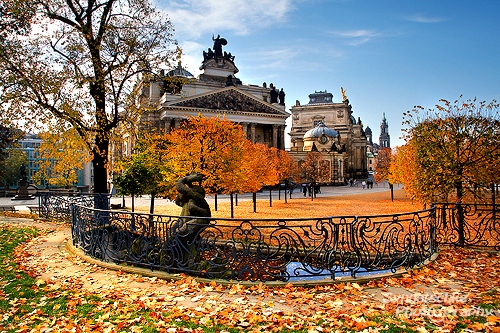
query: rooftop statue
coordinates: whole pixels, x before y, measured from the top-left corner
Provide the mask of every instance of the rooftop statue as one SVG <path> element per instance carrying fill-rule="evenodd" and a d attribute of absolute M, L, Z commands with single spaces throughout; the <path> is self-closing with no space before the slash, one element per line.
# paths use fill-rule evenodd
<path fill-rule="evenodd" d="M 345 90 L 342 86 L 340 89 L 340 90 L 342 97 L 342 101 L 344 102 L 348 101 L 348 99 L 346 95 L 346 88 Z"/>
<path fill-rule="evenodd" d="M 214 41 L 213 47 L 213 51 L 210 47 L 207 51 L 203 51 L 204 62 L 210 59 L 214 59 L 218 61 L 221 58 L 234 62 L 234 60 L 235 56 L 230 53 L 232 52 L 227 52 L 222 50 L 223 46 L 227 45 L 227 41 L 225 38 L 221 38 L 219 34 L 216 38 L 212 36 L 213 43 Z"/>
<path fill-rule="evenodd" d="M 279 93 L 279 104 L 281 105 L 285 105 L 285 93 L 283 89 L 282 87 Z"/>
<path fill-rule="evenodd" d="M 213 42 L 214 41 L 213 49 L 214 49 L 215 56 L 220 57 L 224 56 L 223 55 L 222 48 L 223 44 L 224 46 L 227 45 L 227 40 L 223 38 L 219 37 L 221 36 L 219 34 L 216 39 L 213 35 L 212 38 Z"/>

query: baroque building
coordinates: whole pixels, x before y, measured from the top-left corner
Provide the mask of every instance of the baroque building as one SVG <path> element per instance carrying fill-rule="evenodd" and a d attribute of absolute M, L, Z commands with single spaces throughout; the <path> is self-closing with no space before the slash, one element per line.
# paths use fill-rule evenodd
<path fill-rule="evenodd" d="M 141 116 L 140 123 L 142 127 L 155 127 L 169 132 L 173 128 L 177 128 L 186 119 L 191 116 L 222 117 L 240 124 L 248 139 L 255 143 L 263 143 L 281 149 L 285 149 L 285 122 L 289 115 L 285 110 L 285 92 L 276 88 L 272 83 L 268 86 L 265 82 L 261 85 L 245 85 L 235 76 L 239 71 L 235 64 L 235 56 L 222 49 L 228 42 L 219 36 L 213 39 L 213 48 L 203 52 L 203 60 L 200 68 L 203 72 L 196 78 L 179 64 L 178 67 L 166 73 L 162 72 L 158 75 L 145 78 L 141 81 L 142 99 L 141 103 L 147 105 L 150 110 Z M 170 78 L 179 78 L 184 80 L 181 91 L 172 92 L 169 88 L 167 83 Z"/>
<path fill-rule="evenodd" d="M 203 72 L 196 78 L 179 63 L 176 68 L 140 78 L 137 88 L 139 95 L 137 103 L 147 110 L 138 116 L 137 122 L 143 131 L 152 128 L 161 129 L 167 132 L 178 127 L 190 116 L 224 117 L 241 125 L 249 140 L 255 143 L 260 142 L 279 149 L 285 149 L 285 121 L 291 114 L 285 110 L 285 92 L 271 84 L 264 83 L 260 85 L 245 84 L 236 76 L 239 71 L 235 63 L 235 56 L 223 50 L 227 43 L 225 39 L 218 36 L 213 39 L 213 47 L 203 52 L 200 70 Z M 289 152 L 299 164 L 305 160 L 308 152 L 315 151 L 321 153 L 327 165 L 329 177 L 323 182 L 334 184 L 343 184 L 349 179 L 366 177 L 368 169 L 368 153 L 371 149 L 360 118 L 356 120 L 344 90 L 341 88 L 342 102 L 334 102 L 332 94 L 326 91 L 318 91 L 309 95 L 309 103 L 301 106 L 298 100 L 291 109 L 292 125 L 289 133 L 291 145 Z M 114 143 L 112 161 L 123 155 L 131 155 L 135 137 L 124 131 L 121 136 L 122 140 Z M 172 88 L 172 83 L 182 82 L 178 89 Z"/>
<path fill-rule="evenodd" d="M 356 120 L 344 90 L 341 87 L 342 102 L 334 102 L 332 93 L 325 91 L 317 91 L 309 95 L 309 104 L 301 105 L 299 101 L 291 108 L 292 118 L 292 126 L 289 134 L 291 138 L 290 154 L 298 161 L 304 161 L 308 153 L 312 151 L 318 151 L 328 164 L 330 178 L 321 181 L 328 183 L 341 184 L 352 178 L 363 178 L 367 176 L 368 166 L 367 160 L 369 148 L 369 144 L 360 117 Z"/>

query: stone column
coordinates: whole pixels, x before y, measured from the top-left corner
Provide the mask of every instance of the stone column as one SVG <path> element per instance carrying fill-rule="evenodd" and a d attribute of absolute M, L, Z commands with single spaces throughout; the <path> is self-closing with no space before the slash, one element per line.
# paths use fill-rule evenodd
<path fill-rule="evenodd" d="M 179 118 L 175 118 L 174 121 L 174 128 L 179 128 L 182 120 L 184 119 Z"/>
<path fill-rule="evenodd" d="M 278 130 L 280 126 L 279 125 L 273 124 L 272 127 L 272 147 L 278 148 Z"/>
<path fill-rule="evenodd" d="M 286 125 L 282 125 L 280 126 L 281 142 L 281 146 L 280 148 L 284 150 L 285 150 L 285 131 Z"/>
<path fill-rule="evenodd" d="M 164 123 L 164 129 L 165 133 L 170 133 L 171 130 L 171 126 L 172 118 L 171 118 L 168 117 L 163 119 Z"/>
<path fill-rule="evenodd" d="M 247 139 L 249 138 L 248 127 L 248 123 L 242 122 L 244 123 L 240 123 L 240 124 L 242 127 L 243 132 L 244 132 Z"/>
<path fill-rule="evenodd" d="M 254 123 L 250 124 L 251 137 L 250 139 L 252 143 L 256 143 L 256 125 L 257 124 Z"/>

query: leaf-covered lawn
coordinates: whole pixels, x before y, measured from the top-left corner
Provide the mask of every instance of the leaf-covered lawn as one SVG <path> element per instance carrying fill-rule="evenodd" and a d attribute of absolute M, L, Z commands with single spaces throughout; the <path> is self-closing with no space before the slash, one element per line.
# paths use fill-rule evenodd
<path fill-rule="evenodd" d="M 413 202 L 407 197 L 402 189 L 394 190 L 394 201 L 391 200 L 391 195 L 388 188 L 386 192 L 373 192 L 368 190 L 363 194 L 354 194 L 342 196 L 337 196 L 323 197 L 320 193 L 313 201 L 309 198 L 304 198 L 302 194 L 298 192 L 294 192 L 292 199 L 285 203 L 283 197 L 280 201 L 276 200 L 272 200 L 272 206 L 269 205 L 269 200 L 261 199 L 257 200 L 257 206 L 256 213 L 253 212 L 253 201 L 240 201 L 234 207 L 235 218 L 281 218 L 338 216 L 355 215 L 359 216 L 366 215 L 391 214 L 422 210 L 423 206 L 417 203 Z M 230 204 L 227 202 L 220 202 L 217 206 L 217 211 L 211 207 L 213 217 L 224 218 L 230 217 Z M 180 207 L 173 205 L 156 206 L 155 213 L 159 214 L 174 215 L 179 215 L 180 211 Z M 149 206 L 134 207 L 136 211 L 149 212 Z"/>
<path fill-rule="evenodd" d="M 53 234 L 43 230 L 2 226 L 0 232 L 0 332 L 268 332 L 443 332 L 500 332 L 500 254 L 458 249 L 441 249 L 439 258 L 425 267 L 402 276 L 374 280 L 364 284 L 348 282 L 319 286 L 302 287 L 289 285 L 280 287 L 228 285 L 200 282 L 190 277 L 169 281 L 116 271 L 110 271 L 82 261 L 62 250 L 53 255 L 47 255 L 36 250 L 36 246 L 49 241 Z"/>

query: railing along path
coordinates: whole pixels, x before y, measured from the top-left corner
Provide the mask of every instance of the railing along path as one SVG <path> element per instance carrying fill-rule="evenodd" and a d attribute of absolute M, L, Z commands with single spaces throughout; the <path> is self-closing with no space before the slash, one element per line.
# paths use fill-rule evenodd
<path fill-rule="evenodd" d="M 330 217 L 311 219 L 240 219 L 196 218 L 196 223 L 190 222 L 192 218 L 101 210 L 75 205 L 73 209 L 72 228 L 73 243 L 89 255 L 100 260 L 137 266 L 174 273 L 182 273 L 209 278 L 219 278 L 231 280 L 270 281 L 287 281 L 324 278 L 334 279 L 347 274 L 352 277 L 379 272 L 394 272 L 401 267 L 407 268 L 422 264 L 436 252 L 434 217 L 432 209 L 413 213 L 366 217 Z"/>
<path fill-rule="evenodd" d="M 317 218 L 285 219 L 240 219 L 196 218 L 146 214 L 95 209 L 90 207 L 109 207 L 109 196 L 69 196 L 42 194 L 39 200 L 39 209 L 41 216 L 71 220 L 73 243 L 87 254 L 100 260 L 137 266 L 174 273 L 183 273 L 211 278 L 258 281 L 285 281 L 331 279 L 347 276 L 354 278 L 375 273 L 394 272 L 400 268 L 408 269 L 422 264 L 436 253 L 438 245 L 450 246 L 463 246 L 500 251 L 500 226 L 497 218 L 498 205 L 442 203 L 433 204 L 430 209 L 402 214 L 370 216 L 344 216 Z"/>

